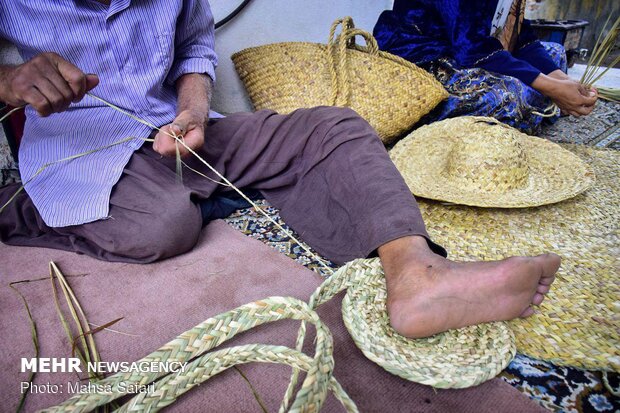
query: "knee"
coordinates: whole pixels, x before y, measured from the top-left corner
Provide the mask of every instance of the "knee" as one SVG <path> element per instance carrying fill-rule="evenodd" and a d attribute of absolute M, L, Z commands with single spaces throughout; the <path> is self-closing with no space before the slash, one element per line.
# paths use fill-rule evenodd
<path fill-rule="evenodd" d="M 320 126 L 321 133 L 319 134 L 325 144 L 337 144 L 356 139 L 367 139 L 381 141 L 376 132 L 370 124 L 356 112 L 353 109 L 344 107 L 318 107 L 309 110 L 309 114 L 312 118 L 314 123 Z"/>
<path fill-rule="evenodd" d="M 310 109 L 311 113 L 318 118 L 318 120 L 331 126 L 345 125 L 349 126 L 354 125 L 361 125 L 370 127 L 367 121 L 354 110 L 347 107 L 338 107 L 335 106 L 331 107 L 319 107 Z"/>
<path fill-rule="evenodd" d="M 148 231 L 151 235 L 146 244 L 151 252 L 159 259 L 167 258 L 190 251 L 197 243 L 202 227 L 202 219 L 200 211 L 198 207 L 190 201 L 186 200 L 188 205 L 175 209 L 163 211 L 161 215 L 156 218 L 153 228 Z"/>
<path fill-rule="evenodd" d="M 187 252 L 195 246 L 202 228 L 202 217 L 200 213 L 200 209 L 192 202 L 186 199 L 186 205 L 180 205 L 176 202 L 176 208 L 170 208 L 162 209 L 161 213 L 148 223 L 148 228 L 145 228 L 145 239 L 144 250 L 153 257 L 153 261 L 171 257 Z"/>
<path fill-rule="evenodd" d="M 185 198 L 185 202 L 164 202 L 156 208 L 156 213 L 148 214 L 148 219 L 142 218 L 139 223 L 129 223 L 121 233 L 120 238 L 113 243 L 114 254 L 143 263 L 156 261 L 171 257 L 187 252 L 193 248 L 198 240 L 202 226 L 202 219 L 199 208 L 189 200 Z"/>

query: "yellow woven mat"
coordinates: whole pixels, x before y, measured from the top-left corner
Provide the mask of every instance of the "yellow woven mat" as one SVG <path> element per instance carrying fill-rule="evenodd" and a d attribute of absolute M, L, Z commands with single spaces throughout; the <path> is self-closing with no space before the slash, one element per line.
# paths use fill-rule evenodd
<path fill-rule="evenodd" d="M 552 251 L 562 256 L 563 262 L 556 281 L 537 315 L 527 319 L 520 319 L 509 323 L 514 331 L 519 352 L 557 364 L 597 370 L 620 371 L 620 238 L 618 220 L 620 213 L 620 152 L 570 145 L 562 145 L 589 163 L 595 171 L 597 180 L 593 188 L 574 198 L 560 203 L 533 208 L 512 210 L 469 207 L 419 199 L 421 209 L 431 237 L 448 249 L 451 258 L 459 260 L 498 259 L 513 255 L 529 255 Z"/>

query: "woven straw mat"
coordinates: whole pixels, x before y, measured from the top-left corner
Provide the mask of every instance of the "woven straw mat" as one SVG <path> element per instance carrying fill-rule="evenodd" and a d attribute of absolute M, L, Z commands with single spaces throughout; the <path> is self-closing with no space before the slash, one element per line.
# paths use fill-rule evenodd
<path fill-rule="evenodd" d="M 433 386 L 439 388 L 462 388 L 474 386 L 494 377 L 510 363 L 516 352 L 513 334 L 505 323 L 500 322 L 483 324 L 449 331 L 423 339 L 408 339 L 398 334 L 391 328 L 386 308 L 387 293 L 383 271 L 379 258 L 367 260 L 357 260 L 347 264 L 336 272 L 333 277 L 344 275 L 355 280 L 349 287 L 342 304 L 343 320 L 357 346 L 370 359 L 392 373 L 408 380 Z"/>
<path fill-rule="evenodd" d="M 449 95 L 433 76 L 409 62 L 377 49 L 375 40 L 371 38 L 372 46 L 369 53 L 357 45 L 347 49 L 343 56 L 339 54 L 339 48 L 335 47 L 330 59 L 327 45 L 302 42 L 290 42 L 266 45 L 243 50 L 231 56 L 236 69 L 256 109 L 271 109 L 281 113 L 288 113 L 298 108 L 331 105 L 351 107 L 374 127 L 383 141 L 389 143 L 409 130 L 422 117 Z M 332 75 L 338 79 L 335 87 Z M 349 96 L 341 96 L 347 90 Z M 336 100 L 332 96 L 340 94 Z M 373 37 L 363 32 L 365 36 Z"/>
<path fill-rule="evenodd" d="M 509 323 L 515 334 L 518 352 L 558 364 L 596 370 L 620 371 L 620 240 L 618 218 L 620 211 L 620 152 L 569 145 L 561 146 L 579 156 L 592 166 L 597 176 L 597 182 L 593 188 L 574 198 L 556 204 L 524 209 L 494 209 L 442 204 L 436 201 L 418 200 L 430 235 L 437 242 L 447 248 L 452 259 L 465 260 L 492 260 L 514 255 L 531 255 L 553 251 L 562 257 L 562 264 L 555 282 L 537 314 L 531 318 L 515 320 Z"/>
<path fill-rule="evenodd" d="M 392 158 L 414 194 L 421 197 L 467 205 L 487 207 L 515 208 L 536 206 L 558 202 L 572 197 L 588 189 L 595 182 L 595 174 L 589 166 L 572 153 L 547 140 L 527 135 L 492 118 L 463 116 L 436 122 L 418 129 L 396 144 L 390 153 Z"/>

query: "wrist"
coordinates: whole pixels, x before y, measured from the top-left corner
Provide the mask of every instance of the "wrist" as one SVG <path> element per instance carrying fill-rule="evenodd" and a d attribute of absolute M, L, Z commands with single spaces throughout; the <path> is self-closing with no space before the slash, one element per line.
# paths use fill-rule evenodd
<path fill-rule="evenodd" d="M 180 109 L 176 117 L 176 120 L 180 118 L 189 120 L 191 123 L 195 123 L 197 125 L 205 125 L 208 121 L 208 114 L 210 113 L 206 110 L 195 107 L 190 108 Z"/>
<path fill-rule="evenodd" d="M 547 74 L 547 76 L 551 77 L 555 79 L 562 80 L 570 80 L 570 77 L 560 69 L 557 69 Z"/>
<path fill-rule="evenodd" d="M 0 65 L 0 101 L 6 103 L 11 103 L 14 99 L 13 93 L 11 91 L 10 82 L 10 78 L 12 73 L 16 66 L 4 65 Z"/>
<path fill-rule="evenodd" d="M 541 73 L 536 78 L 532 83 L 531 87 L 535 89 L 541 93 L 547 96 L 553 95 L 558 85 L 558 81 L 552 77 Z"/>

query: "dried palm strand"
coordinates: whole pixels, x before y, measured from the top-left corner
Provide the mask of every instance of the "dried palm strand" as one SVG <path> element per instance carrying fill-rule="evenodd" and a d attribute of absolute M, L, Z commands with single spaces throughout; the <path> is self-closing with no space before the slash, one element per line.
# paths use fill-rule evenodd
<path fill-rule="evenodd" d="M 115 320 L 93 330 L 88 329 L 89 324 L 86 316 L 77 298 L 69 284 L 66 278 L 54 262 L 50 262 L 49 266 L 51 283 L 56 310 L 70 343 L 72 343 L 72 357 L 75 353 L 85 366 L 91 361 L 96 363 L 102 361 L 94 339 L 94 333 L 114 324 L 121 319 Z M 57 280 L 65 299 L 78 333 L 77 338 L 72 332 L 68 322 L 63 313 L 58 297 L 58 291 L 56 285 Z M 94 381 L 102 380 L 103 376 L 95 371 L 88 370 L 89 380 Z M 107 406 L 102 406 L 101 411 L 106 413 L 111 409 L 117 409 L 119 405 L 115 402 Z"/>
<path fill-rule="evenodd" d="M 78 356 L 85 364 L 92 361 L 97 362 L 101 361 L 93 336 L 88 334 L 88 340 L 84 330 L 88 328 L 88 323 L 85 315 L 75 295 L 69 285 L 66 279 L 54 262 L 50 262 L 50 277 L 54 298 L 56 309 L 64 329 L 71 343 L 74 351 L 76 351 Z M 58 290 L 56 286 L 56 280 L 58 281 L 70 312 L 78 332 L 78 338 L 81 343 L 81 348 L 75 344 L 75 338 L 67 321 L 62 311 L 58 297 Z M 98 378 L 93 375 L 91 379 Z"/>
<path fill-rule="evenodd" d="M 19 106 L 21 107 L 14 108 L 9 111 L 4 115 L 1 117 L 0 118 L 0 122 L 2 122 L 6 119 L 11 115 L 21 109 L 25 107 L 23 106 Z M 2 109 L 4 109 L 3 107 Z"/>
<path fill-rule="evenodd" d="M 588 87 L 592 86 L 613 67 L 620 63 L 620 56 L 616 57 L 605 69 L 602 65 L 609 55 L 615 46 L 616 41 L 620 33 L 620 16 L 618 16 L 608 32 L 604 34 L 611 19 L 610 15 L 600 33 L 595 46 L 589 59 L 585 70 L 580 82 Z"/>
<path fill-rule="evenodd" d="M 63 158 L 58 160 L 47 163 L 40 167 L 27 181 L 22 184 L 14 194 L 10 197 L 8 201 L 3 204 L 0 208 L 0 213 L 2 213 L 7 206 L 14 200 L 21 191 L 23 191 L 26 185 L 31 182 L 35 179 L 46 169 L 54 165 L 58 164 L 89 155 L 93 153 L 98 152 L 129 141 L 135 139 L 142 139 L 145 141 L 152 141 L 152 139 L 144 138 L 128 137 L 112 143 L 108 145 L 98 148 L 90 150 Z"/>
<path fill-rule="evenodd" d="M 34 358 L 38 358 L 40 350 L 39 346 L 37 326 L 27 301 L 23 294 L 14 286 L 22 281 L 17 282 L 13 282 L 9 284 L 9 287 L 17 293 L 23 303 L 30 323 L 31 334 L 31 338 L 33 343 L 34 351 Z M 30 392 L 26 391 L 22 393 L 18 406 L 16 409 L 16 413 L 18 413 L 22 410 L 27 396 Z M 32 370 L 29 375 L 28 380 L 28 389 L 32 384 L 36 375 L 36 371 Z"/>

